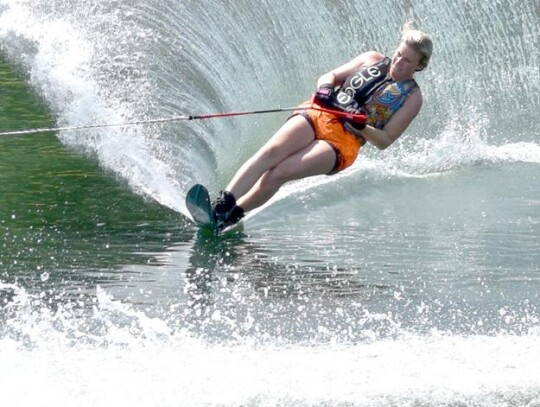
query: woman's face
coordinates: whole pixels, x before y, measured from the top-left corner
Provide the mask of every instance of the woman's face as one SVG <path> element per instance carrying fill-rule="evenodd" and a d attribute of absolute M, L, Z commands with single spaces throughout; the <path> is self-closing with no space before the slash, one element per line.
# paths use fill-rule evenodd
<path fill-rule="evenodd" d="M 411 79 L 416 71 L 422 68 L 420 64 L 421 54 L 408 45 L 404 42 L 401 42 L 394 54 L 392 58 L 392 63 L 390 69 L 390 74 L 392 78 L 398 82 Z"/>

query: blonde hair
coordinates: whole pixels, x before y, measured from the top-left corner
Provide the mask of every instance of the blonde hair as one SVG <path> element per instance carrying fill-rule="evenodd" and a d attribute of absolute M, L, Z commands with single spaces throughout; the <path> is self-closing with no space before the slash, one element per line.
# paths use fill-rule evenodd
<path fill-rule="evenodd" d="M 431 57 L 433 46 L 432 41 L 429 35 L 422 31 L 418 30 L 414 28 L 415 20 L 408 20 L 403 26 L 401 30 L 401 42 L 405 43 L 416 51 L 421 55 L 420 63 L 421 67 L 420 70 L 424 69 L 428 64 Z"/>

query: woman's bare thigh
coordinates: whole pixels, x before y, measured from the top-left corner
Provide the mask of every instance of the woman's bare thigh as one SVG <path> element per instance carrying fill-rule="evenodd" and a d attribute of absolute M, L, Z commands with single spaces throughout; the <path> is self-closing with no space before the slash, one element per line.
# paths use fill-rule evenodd
<path fill-rule="evenodd" d="M 303 149 L 315 140 L 315 135 L 313 129 L 305 117 L 297 115 L 289 119 L 284 124 L 265 144 L 259 151 L 259 154 L 272 161 L 273 165 L 270 165 L 270 167 L 277 164 L 291 155 Z"/>
<path fill-rule="evenodd" d="M 300 150 L 280 162 L 273 170 L 276 177 L 282 178 L 285 182 L 291 180 L 303 178 L 316 175 L 328 174 L 334 169 L 336 158 L 336 152 L 329 143 L 319 140 L 315 140 Z"/>

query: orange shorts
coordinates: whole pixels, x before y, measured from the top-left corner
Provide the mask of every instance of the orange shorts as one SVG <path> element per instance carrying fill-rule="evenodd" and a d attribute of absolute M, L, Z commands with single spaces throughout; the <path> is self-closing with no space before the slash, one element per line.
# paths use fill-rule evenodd
<path fill-rule="evenodd" d="M 315 139 L 325 141 L 336 151 L 336 163 L 329 175 L 337 173 L 352 165 L 358 156 L 362 144 L 359 138 L 344 129 L 343 125 L 340 119 L 333 114 L 316 110 L 310 109 L 295 111 L 295 115 L 300 113 L 309 122 L 313 129 L 315 134 Z M 306 101 L 298 107 L 311 107 L 309 106 L 323 107 L 311 101 Z"/>

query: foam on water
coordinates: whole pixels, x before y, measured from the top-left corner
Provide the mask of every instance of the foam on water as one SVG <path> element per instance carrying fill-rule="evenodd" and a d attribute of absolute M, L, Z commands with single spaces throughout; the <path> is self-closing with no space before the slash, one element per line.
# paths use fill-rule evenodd
<path fill-rule="evenodd" d="M 3 357 L 4 363 L 2 382 L 8 389 L 21 389 L 16 391 L 3 391 L 3 400 L 13 407 L 37 403 L 44 405 L 73 404 L 83 406 L 119 404 L 136 406 L 153 405 L 170 406 L 179 405 L 263 406 L 268 405 L 300 406 L 323 405 L 332 406 L 445 405 L 482 406 L 505 405 L 536 405 L 540 396 L 540 385 L 535 377 L 539 360 L 537 337 L 503 338 L 443 338 L 436 339 L 413 338 L 396 341 L 348 347 L 334 346 L 264 348 L 207 346 L 188 339 L 177 339 L 170 345 L 100 351 L 80 349 L 52 349 L 46 353 L 31 351 L 20 352 L 8 344 L 3 344 L 2 356 L 15 353 L 17 357 Z M 20 382 L 32 387 L 31 392 L 19 388 Z"/>
<path fill-rule="evenodd" d="M 326 343 L 286 344 L 266 344 L 246 342 L 211 344 L 182 330 L 175 330 L 162 320 L 150 318 L 128 305 L 115 300 L 102 289 L 98 289 L 93 310 L 85 315 L 75 307 L 52 309 L 20 287 L 2 284 L 0 290 L 14 295 L 9 306 L 11 313 L 4 326 L 0 341 L 0 355 L 3 366 L 0 376 L 2 398 L 9 406 L 70 404 L 84 406 L 120 404 L 133 406 L 209 405 L 235 406 L 242 405 L 329 406 L 448 405 L 481 406 L 504 405 L 534 405 L 540 401 L 540 349 L 538 345 L 540 331 L 535 327 L 524 335 L 468 336 L 450 335 L 436 331 L 424 336 L 401 330 L 395 337 L 377 341 L 355 342 L 330 341 Z"/>

